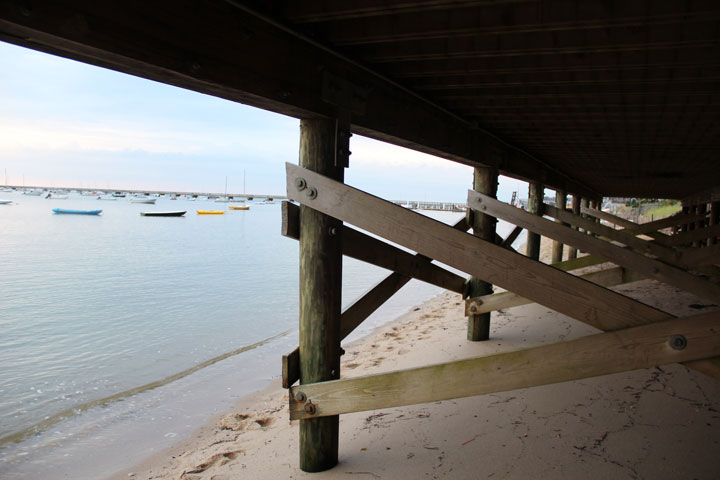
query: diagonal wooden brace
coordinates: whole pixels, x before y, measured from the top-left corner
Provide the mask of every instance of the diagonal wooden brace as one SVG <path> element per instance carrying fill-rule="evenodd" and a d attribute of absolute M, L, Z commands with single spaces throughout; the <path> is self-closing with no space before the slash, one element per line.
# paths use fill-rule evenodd
<path fill-rule="evenodd" d="M 602 333 L 564 342 L 523 350 L 376 375 L 297 386 L 290 390 L 290 420 L 296 420 L 466 397 L 575 380 L 673 363 L 694 361 L 720 355 L 720 311 L 607 333 Z M 312 409 L 305 408 L 310 402 Z"/>

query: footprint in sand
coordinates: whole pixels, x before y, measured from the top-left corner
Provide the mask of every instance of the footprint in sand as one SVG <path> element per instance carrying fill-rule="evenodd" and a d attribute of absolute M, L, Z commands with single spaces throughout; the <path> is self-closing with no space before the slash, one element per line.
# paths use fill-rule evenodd
<path fill-rule="evenodd" d="M 238 457 L 240 454 L 244 453 L 244 450 L 235 450 L 233 451 L 219 453 L 212 455 L 209 459 L 194 467 L 188 468 L 183 471 L 180 477 L 181 479 L 188 478 L 187 475 L 199 474 L 204 472 L 211 468 L 224 465 Z"/>

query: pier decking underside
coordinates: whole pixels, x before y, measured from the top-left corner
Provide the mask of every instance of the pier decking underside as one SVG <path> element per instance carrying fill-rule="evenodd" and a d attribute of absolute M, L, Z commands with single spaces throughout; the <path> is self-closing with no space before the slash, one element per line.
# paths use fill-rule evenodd
<path fill-rule="evenodd" d="M 720 313 L 678 318 L 608 289 L 641 278 L 651 278 L 720 304 L 720 170 L 717 158 L 720 148 L 720 2 L 682 0 L 585 2 L 581 0 L 507 1 L 267 1 L 156 2 L 18 1 L 0 0 L 0 39 L 28 47 L 301 118 L 300 166 L 287 164 L 287 197 L 300 205 L 288 203 L 283 206 L 283 234 L 301 241 L 301 345 L 283 361 L 283 384 L 290 389 L 291 418 L 302 421 L 301 466 L 310 472 L 331 467 L 337 456 L 337 415 L 541 385 L 677 362 L 720 379 Z M 466 314 L 471 318 L 534 301 L 599 329 L 598 335 L 525 350 L 365 377 L 339 379 L 340 341 L 413 277 L 467 296 Z M 344 184 L 342 171 L 352 166 L 350 134 L 357 133 L 475 167 L 477 181 L 467 197 L 468 217 L 450 227 Z M 605 196 L 683 199 L 683 211 L 669 219 L 639 225 L 600 210 L 598 201 Z M 392 271 L 387 278 L 341 313 L 338 265 L 344 254 Z M 497 201 L 482 172 L 522 179 L 531 183 L 529 212 Z M 560 258 L 550 266 L 511 248 L 512 240 L 522 229 L 556 240 Z M 510 222 L 518 228 L 505 240 L 493 232 L 495 218 Z M 557 190 L 556 208 L 533 199 L 532 191 Z M 562 262 L 563 244 L 588 255 Z M 594 263 L 606 268 L 580 277 L 571 272 Z M 475 281 L 508 290 L 496 295 L 473 286 Z M 471 275 L 471 282 L 433 261 Z M 572 195 L 572 209 L 565 208 L 566 194 Z M 479 219 L 492 227 L 483 231 Z M 403 246 L 412 254 L 381 239 Z"/>

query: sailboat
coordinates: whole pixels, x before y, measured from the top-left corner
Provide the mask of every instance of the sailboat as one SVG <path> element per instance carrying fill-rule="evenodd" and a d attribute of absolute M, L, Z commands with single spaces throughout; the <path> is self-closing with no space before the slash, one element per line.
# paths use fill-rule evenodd
<path fill-rule="evenodd" d="M 215 202 L 220 203 L 227 203 L 230 201 L 228 197 L 227 196 L 227 175 L 225 178 L 225 187 L 224 196 L 215 200 Z"/>

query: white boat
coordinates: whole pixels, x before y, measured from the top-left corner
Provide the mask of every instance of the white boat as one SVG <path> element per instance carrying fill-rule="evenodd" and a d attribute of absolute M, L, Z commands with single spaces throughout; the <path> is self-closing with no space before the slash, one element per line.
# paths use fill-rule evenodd
<path fill-rule="evenodd" d="M 133 198 L 129 201 L 132 203 L 141 204 L 155 204 L 157 199 L 158 198 Z"/>
<path fill-rule="evenodd" d="M 11 204 L 12 202 L 12 200 L 0 199 L 0 205 Z"/>
<path fill-rule="evenodd" d="M 47 199 L 54 200 L 64 200 L 68 199 L 68 195 L 61 195 L 49 193 L 48 194 L 45 198 Z"/>
<path fill-rule="evenodd" d="M 23 192 L 24 195 L 35 196 L 40 196 L 42 193 L 42 191 L 30 190 L 28 191 Z"/>

